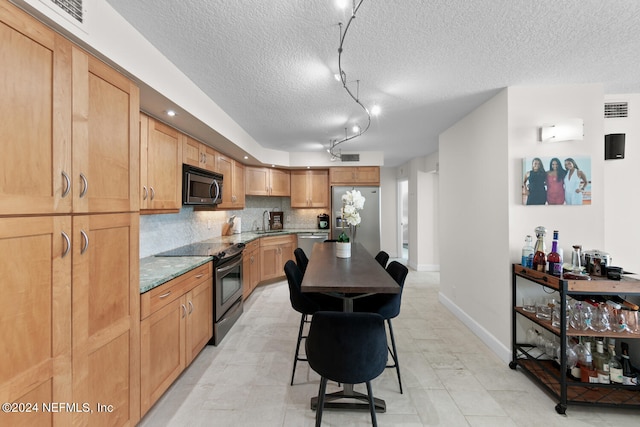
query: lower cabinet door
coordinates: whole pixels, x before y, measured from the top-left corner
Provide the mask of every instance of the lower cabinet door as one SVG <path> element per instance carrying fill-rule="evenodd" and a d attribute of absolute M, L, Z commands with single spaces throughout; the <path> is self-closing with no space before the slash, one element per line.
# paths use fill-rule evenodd
<path fill-rule="evenodd" d="M 213 298 L 212 294 L 213 288 L 212 278 L 208 276 L 203 282 L 187 293 L 186 297 L 187 309 L 186 344 L 186 361 L 187 365 L 191 362 L 206 345 L 213 335 Z"/>
<path fill-rule="evenodd" d="M 155 312 L 141 322 L 141 414 L 145 414 L 153 404 L 169 387 L 180 374 L 186 366 L 185 351 L 186 316 L 187 310 L 184 297 L 181 297 Z"/>

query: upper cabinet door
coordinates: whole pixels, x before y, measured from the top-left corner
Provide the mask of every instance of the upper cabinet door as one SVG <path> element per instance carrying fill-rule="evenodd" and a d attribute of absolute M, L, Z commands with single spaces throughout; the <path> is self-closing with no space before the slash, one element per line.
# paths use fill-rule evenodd
<path fill-rule="evenodd" d="M 120 212 L 135 211 L 139 209 L 139 132 L 138 128 L 139 108 L 139 92 L 137 87 L 128 79 L 97 59 L 74 47 L 72 52 L 73 78 L 73 212 Z"/>
<path fill-rule="evenodd" d="M 72 206 L 71 173 L 71 44 L 66 40 L 24 13 L 3 1 L 0 5 L 0 115 L 2 122 L 0 131 L 0 214 L 11 215 L 69 213 Z"/>

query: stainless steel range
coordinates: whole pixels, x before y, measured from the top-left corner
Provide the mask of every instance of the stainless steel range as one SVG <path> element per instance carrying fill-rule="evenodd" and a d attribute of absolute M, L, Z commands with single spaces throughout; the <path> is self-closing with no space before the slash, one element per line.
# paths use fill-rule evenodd
<path fill-rule="evenodd" d="M 243 312 L 242 299 L 242 253 L 245 247 L 244 242 L 232 245 L 213 242 L 203 241 L 160 253 L 155 256 L 212 256 L 214 270 L 213 287 L 213 322 L 214 326 L 213 337 L 208 344 L 218 345 Z"/>

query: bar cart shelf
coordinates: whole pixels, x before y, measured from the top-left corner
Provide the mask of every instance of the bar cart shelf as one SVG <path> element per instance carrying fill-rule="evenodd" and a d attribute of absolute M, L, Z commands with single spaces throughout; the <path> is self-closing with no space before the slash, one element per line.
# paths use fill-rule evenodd
<path fill-rule="evenodd" d="M 627 332 L 603 332 L 581 331 L 566 327 L 566 305 L 567 297 L 573 295 L 640 295 L 640 280 L 626 277 L 619 281 L 609 280 L 566 280 L 525 267 L 519 264 L 512 264 L 512 360 L 509 365 L 512 370 L 519 367 L 533 380 L 539 384 L 559 401 L 555 408 L 557 413 L 564 414 L 568 405 L 591 405 L 640 409 L 640 386 L 628 386 L 616 384 L 596 384 L 577 381 L 567 375 L 567 364 L 565 346 L 561 345 L 560 361 L 546 359 L 539 356 L 539 352 L 533 352 L 534 346 L 530 344 L 517 342 L 516 323 L 518 318 L 526 318 L 560 338 L 560 343 L 565 343 L 568 336 L 586 336 L 609 337 L 620 339 L 640 339 L 640 335 Z M 550 320 L 544 320 L 536 317 L 535 313 L 527 312 L 517 305 L 518 277 L 558 292 L 560 296 L 561 313 L 560 317 L 561 327 L 554 327 Z"/>

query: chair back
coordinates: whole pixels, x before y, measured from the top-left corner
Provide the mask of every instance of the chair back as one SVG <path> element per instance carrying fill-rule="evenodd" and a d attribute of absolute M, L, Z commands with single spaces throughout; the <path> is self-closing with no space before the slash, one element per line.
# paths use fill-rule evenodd
<path fill-rule="evenodd" d="M 384 319 L 376 313 L 359 313 L 319 311 L 313 315 L 310 328 L 306 342 L 306 352 L 308 361 L 312 369 L 322 376 L 330 380 L 348 384 L 357 384 L 369 381 L 380 375 L 386 367 L 388 350 Z"/>
<path fill-rule="evenodd" d="M 383 316 L 386 319 L 394 318 L 398 316 L 400 312 L 402 294 L 405 281 L 408 271 L 406 266 L 396 261 L 391 261 L 386 268 L 387 273 L 392 277 L 401 288 L 398 294 L 381 295 L 381 298 L 385 298 L 384 302 L 376 312 Z"/>
<path fill-rule="evenodd" d="M 295 248 L 294 253 L 296 260 L 297 265 L 301 272 L 304 277 L 309 260 L 302 248 Z"/>
<path fill-rule="evenodd" d="M 375 257 L 376 261 L 384 268 L 386 268 L 387 263 L 389 259 L 389 254 L 384 251 L 380 251 Z"/>
<path fill-rule="evenodd" d="M 313 314 L 321 308 L 317 304 L 301 292 L 301 287 L 303 275 L 299 268 L 293 260 L 289 260 L 285 263 L 284 270 L 288 281 L 289 289 L 290 301 L 293 309 L 302 314 Z"/>

